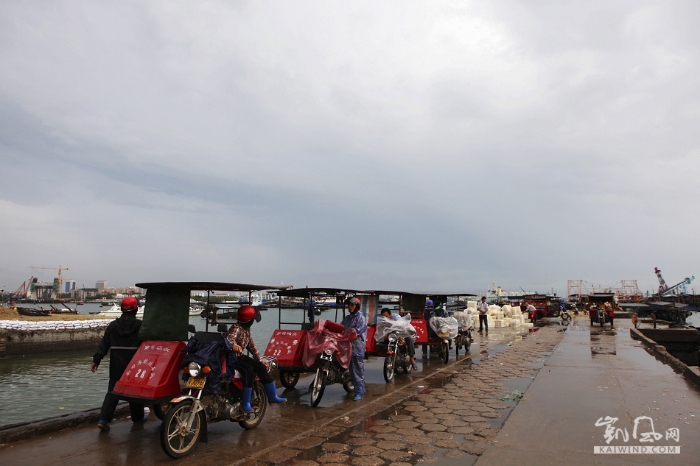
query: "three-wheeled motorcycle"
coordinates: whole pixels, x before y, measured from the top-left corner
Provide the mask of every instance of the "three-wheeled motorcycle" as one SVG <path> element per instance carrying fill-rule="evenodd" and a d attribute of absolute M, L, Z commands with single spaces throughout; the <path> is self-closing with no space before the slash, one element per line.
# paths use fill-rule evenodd
<path fill-rule="evenodd" d="M 589 316 L 591 327 L 595 323 L 599 323 L 601 327 L 608 323 L 613 327 L 615 309 L 617 308 L 617 301 L 616 296 L 612 293 L 593 293 L 582 297 L 585 308 L 589 311 Z"/>
<path fill-rule="evenodd" d="M 216 312 L 207 315 L 205 331 L 196 331 L 189 323 L 190 293 L 196 290 L 206 291 L 208 302 L 212 291 L 246 292 L 284 289 L 280 287 L 210 282 L 163 282 L 136 284 L 147 290 L 146 303 L 139 337 L 142 343 L 112 393 L 124 400 L 167 408 L 160 429 L 161 446 L 169 457 L 179 458 L 189 454 L 199 442 L 207 442 L 207 423 L 224 420 L 239 423 L 244 429 L 252 429 L 261 423 L 267 408 L 267 397 L 259 382 L 254 385 L 251 398 L 252 412 L 246 412 L 241 407 L 242 379 L 231 363 L 234 359 L 225 338 L 227 328 L 225 324 L 217 325 Z M 268 370 L 275 370 L 275 361 L 271 357 L 268 361 Z M 216 325 L 216 331 L 209 331 L 210 325 Z M 188 339 L 190 331 L 194 336 Z"/>
<path fill-rule="evenodd" d="M 353 391 L 352 383 L 348 382 L 349 374 L 342 374 L 343 365 L 338 365 L 337 356 L 332 348 L 335 344 L 330 336 L 325 339 L 326 347 L 308 341 L 309 334 L 315 330 L 317 321 L 324 320 L 324 326 L 317 331 L 335 333 L 339 335 L 337 324 L 345 315 L 345 300 L 347 296 L 355 294 L 359 291 L 337 288 L 305 288 L 282 290 L 278 294 L 286 305 L 280 306 L 279 317 L 279 329 L 275 330 L 264 352 L 265 356 L 277 358 L 280 382 L 286 389 L 294 389 L 302 373 L 313 372 L 317 374 L 310 388 L 312 393 L 311 405 L 315 406 L 319 403 L 326 385 L 336 382 L 342 383 L 347 392 Z M 302 321 L 289 321 L 282 313 L 283 307 L 288 310 L 293 309 L 301 311 Z M 317 320 L 319 307 L 328 312 L 333 312 L 334 316 Z M 326 367 L 322 372 L 327 373 L 326 382 L 322 384 L 322 375 L 318 373 L 319 367 Z M 310 345 L 314 349 L 309 349 L 306 345 Z"/>
<path fill-rule="evenodd" d="M 411 318 L 410 313 L 396 320 L 383 317 L 377 319 L 376 329 L 374 333 L 374 338 L 379 355 L 384 356 L 383 375 L 386 382 L 389 383 L 393 382 L 397 370 L 402 370 L 407 374 L 411 373 L 413 367 L 410 360 L 409 349 L 409 342 L 412 346 L 416 338 L 416 330 L 411 324 Z"/>

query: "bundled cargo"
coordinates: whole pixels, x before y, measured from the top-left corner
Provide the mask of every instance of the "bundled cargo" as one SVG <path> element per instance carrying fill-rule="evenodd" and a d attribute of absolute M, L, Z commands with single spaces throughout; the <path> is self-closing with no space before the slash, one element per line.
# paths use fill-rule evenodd
<path fill-rule="evenodd" d="M 429 322 L 430 326 L 436 334 L 442 337 L 444 332 L 451 339 L 456 337 L 458 332 L 458 324 L 457 320 L 453 317 L 432 317 Z"/>
<path fill-rule="evenodd" d="M 411 323 L 411 314 L 404 315 L 397 320 L 393 320 L 382 316 L 377 319 L 376 330 L 374 336 L 376 342 L 383 342 L 386 337 L 391 333 L 395 332 L 400 337 L 415 337 L 417 332 L 413 325 Z"/>

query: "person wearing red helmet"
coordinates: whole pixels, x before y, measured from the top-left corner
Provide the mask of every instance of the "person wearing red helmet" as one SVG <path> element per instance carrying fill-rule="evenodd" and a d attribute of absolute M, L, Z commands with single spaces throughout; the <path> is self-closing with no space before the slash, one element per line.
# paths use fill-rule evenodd
<path fill-rule="evenodd" d="M 270 404 L 283 403 L 288 400 L 277 396 L 275 383 L 267 371 L 267 361 L 261 360 L 260 355 L 253 341 L 250 331 L 253 322 L 261 320 L 260 312 L 252 306 L 246 305 L 238 309 L 237 316 L 237 323 L 232 325 L 229 331 L 228 340 L 237 356 L 237 360 L 233 364 L 243 375 L 243 389 L 241 405 L 241 409 L 246 412 L 254 412 L 250 403 L 255 374 L 257 375 L 263 385 Z M 246 349 L 255 357 L 253 358 L 242 353 Z"/>
<path fill-rule="evenodd" d="M 108 391 L 105 397 L 101 410 L 98 428 L 103 431 L 110 431 L 109 424 L 112 420 L 119 398 L 111 394 L 116 383 L 121 377 L 139 346 L 141 342 L 138 338 L 141 322 L 136 316 L 138 309 L 138 300 L 132 296 L 127 296 L 121 300 L 122 315 L 109 324 L 94 356 L 90 371 L 96 372 L 102 359 L 106 356 L 107 352 L 111 352 L 110 361 Z M 136 423 L 144 420 L 144 405 L 139 403 L 129 403 L 132 421 Z"/>

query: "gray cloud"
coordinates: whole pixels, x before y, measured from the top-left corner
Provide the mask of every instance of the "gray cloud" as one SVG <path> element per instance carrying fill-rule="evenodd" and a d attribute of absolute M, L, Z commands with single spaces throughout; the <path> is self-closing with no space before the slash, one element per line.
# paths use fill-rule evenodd
<path fill-rule="evenodd" d="M 0 190 L 1 286 L 14 289 L 30 272 L 28 265 L 65 265 L 81 284 L 104 278 L 119 286 L 142 280 L 211 280 L 379 288 L 485 290 L 494 280 L 508 289 L 565 290 L 566 280 L 580 278 L 603 284 L 637 278 L 644 290 L 656 288 L 653 266 L 662 267 L 670 283 L 692 274 L 698 256 L 695 181 L 700 173 L 699 118 L 697 6 L 691 2 L 586 3 L 578 4 L 505 2 L 386 5 L 228 3 L 212 1 L 194 5 L 172 2 L 119 4 L 6 2 L 0 8 L 0 150 L 4 179 Z"/>

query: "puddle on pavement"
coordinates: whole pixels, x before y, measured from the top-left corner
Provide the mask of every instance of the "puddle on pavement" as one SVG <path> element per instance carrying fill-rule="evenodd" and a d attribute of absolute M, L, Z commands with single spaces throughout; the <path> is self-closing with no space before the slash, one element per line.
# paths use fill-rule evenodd
<path fill-rule="evenodd" d="M 591 357 L 594 358 L 598 355 L 617 355 L 616 337 L 617 333 L 614 329 L 609 330 L 599 329 L 595 330 L 591 327 L 590 336 L 590 343 Z"/>

